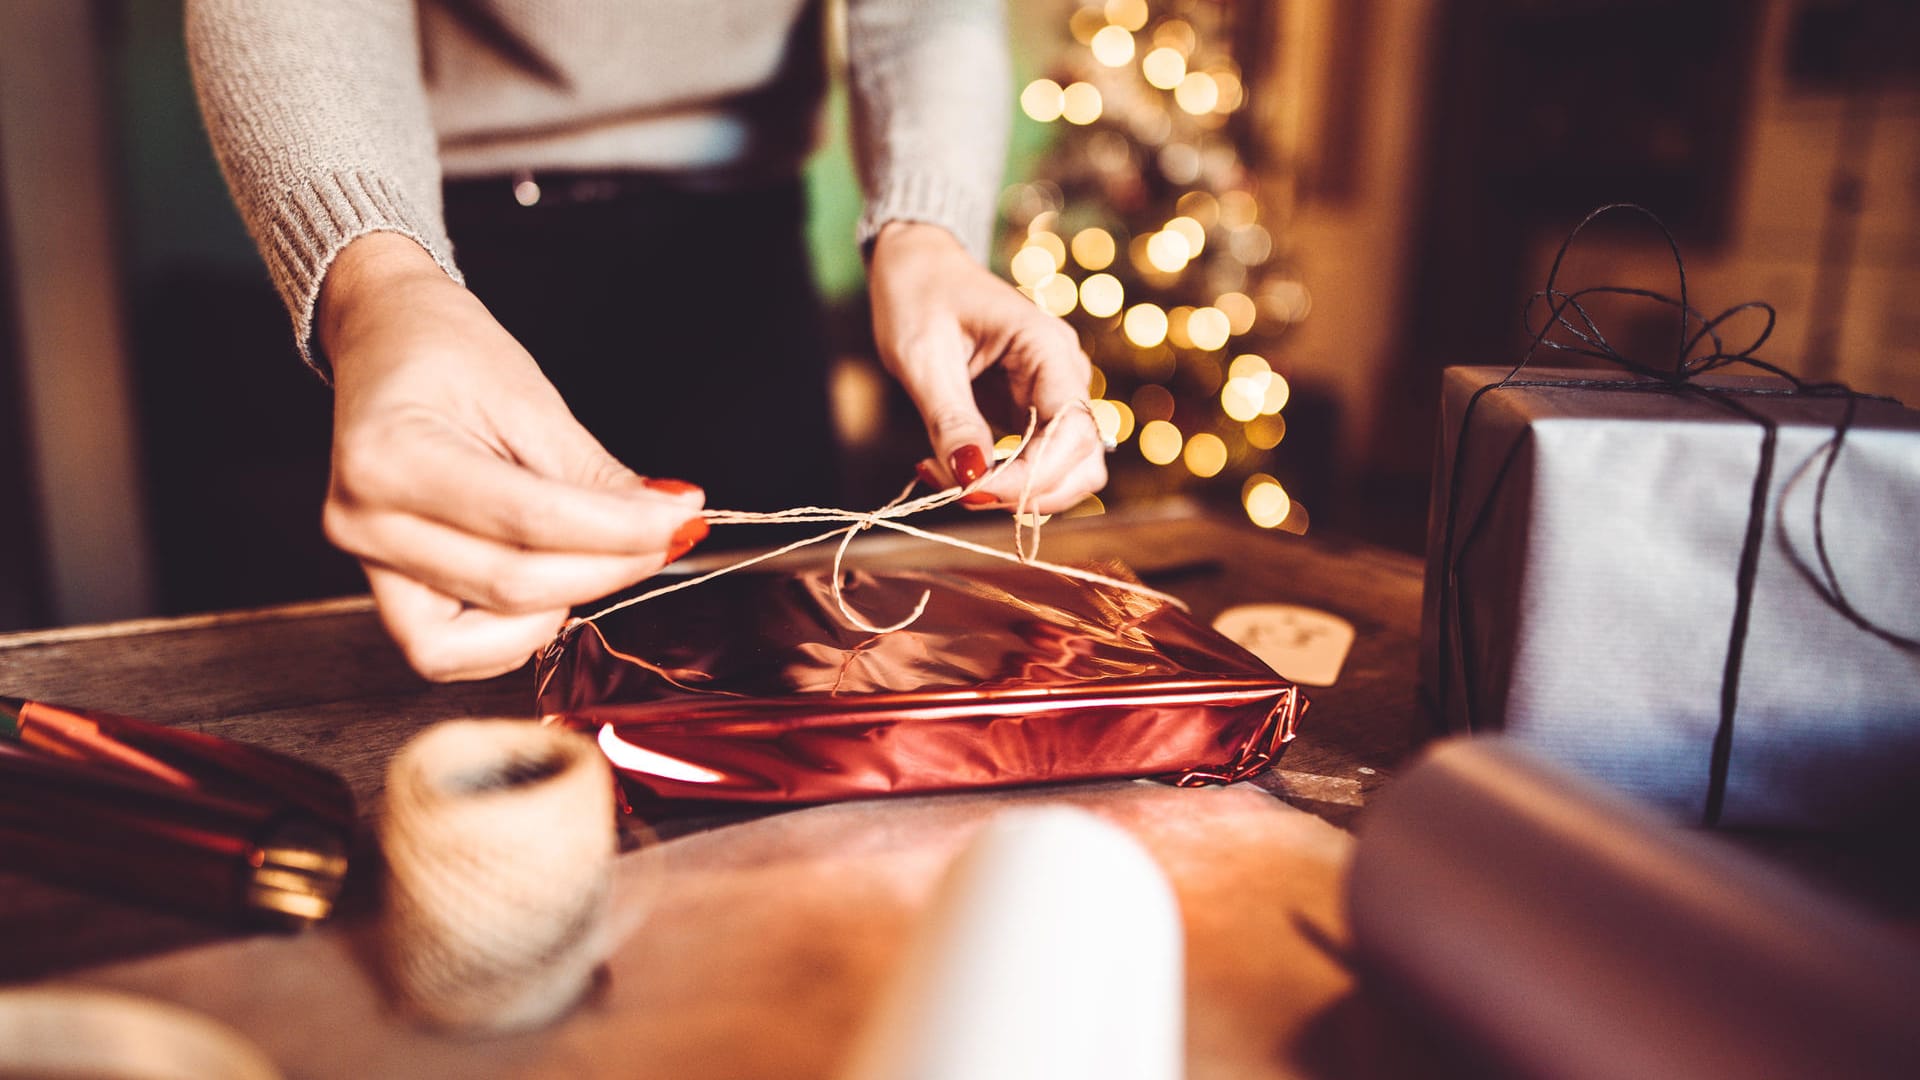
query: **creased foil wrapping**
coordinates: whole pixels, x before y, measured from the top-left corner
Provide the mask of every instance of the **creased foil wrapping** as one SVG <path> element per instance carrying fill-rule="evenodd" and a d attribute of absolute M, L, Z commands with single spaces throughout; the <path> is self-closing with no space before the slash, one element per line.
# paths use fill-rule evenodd
<path fill-rule="evenodd" d="M 1177 608 L 1146 596 L 1038 570 L 1013 567 L 960 571 L 847 572 L 842 590 L 851 605 L 878 622 L 909 613 L 924 591 L 932 594 L 924 615 L 908 628 L 878 636 L 846 626 L 831 596 L 829 572 L 733 574 L 571 627 L 538 662 L 539 708 L 548 723 L 563 723 L 594 736 L 635 800 L 680 799 L 779 803 L 1106 777 L 1163 776 L 1183 783 L 1226 782 L 1256 774 L 1279 757 L 1307 703 L 1298 690 L 1251 654 Z"/>

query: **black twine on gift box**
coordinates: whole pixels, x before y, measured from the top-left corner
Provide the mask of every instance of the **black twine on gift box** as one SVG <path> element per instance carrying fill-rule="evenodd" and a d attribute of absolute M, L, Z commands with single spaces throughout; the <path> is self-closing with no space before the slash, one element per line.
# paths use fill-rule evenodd
<path fill-rule="evenodd" d="M 1718 823 L 1725 799 L 1740 679 L 1778 442 L 1778 423 L 1738 399 L 1743 396 L 1831 397 L 1843 403 L 1832 437 L 1816 454 L 1824 454 L 1814 498 L 1812 524 L 1819 574 L 1795 559 L 1795 564 L 1823 600 L 1859 628 L 1896 647 L 1920 651 L 1920 640 L 1882 627 L 1857 609 L 1845 594 L 1828 553 L 1824 527 L 1824 508 L 1829 482 L 1862 399 L 1892 400 L 1859 393 L 1838 382 L 1810 382 L 1754 355 L 1773 333 L 1776 310 L 1763 300 L 1739 303 L 1710 318 L 1689 304 L 1685 264 L 1675 237 L 1658 215 L 1636 204 L 1615 202 L 1591 211 L 1566 237 L 1555 256 L 1544 288 L 1529 298 L 1524 314 L 1531 339 L 1523 356 L 1501 380 L 1476 389 L 1467 402 L 1456 435 L 1442 539 L 1443 570 L 1438 605 L 1442 622 L 1437 694 L 1440 709 L 1447 707 L 1454 649 L 1464 657 L 1469 640 L 1458 600 L 1460 562 L 1490 517 L 1494 497 L 1518 455 L 1518 443 L 1506 454 L 1460 548 L 1455 545 L 1467 442 L 1475 409 L 1487 394 L 1503 389 L 1561 387 L 1672 393 L 1703 400 L 1759 425 L 1763 433 L 1736 579 L 1736 599 L 1722 681 L 1719 719 L 1712 745 L 1703 823 Z M 1581 232 L 1597 219 L 1616 210 L 1641 215 L 1657 226 L 1671 253 L 1679 281 L 1678 297 L 1635 287 L 1600 285 L 1567 292 L 1556 287 L 1562 264 Z M 1587 308 L 1589 297 L 1617 296 L 1644 300 L 1673 309 L 1678 318 L 1677 350 L 1672 368 L 1652 366 L 1631 358 L 1610 343 Z M 1516 378 L 1543 347 L 1599 360 L 1630 373 L 1634 378 L 1527 380 Z M 1780 379 L 1782 386 L 1736 387 L 1701 385 L 1698 376 L 1740 364 Z M 1721 328 L 1748 310 L 1765 313 L 1764 325 L 1748 344 L 1730 349 Z M 1470 686 L 1462 693 L 1468 730 L 1472 730 Z M 1533 310 L 1544 302 L 1547 315 L 1536 328 Z M 1554 328 L 1563 329 L 1573 340 L 1555 339 Z"/>

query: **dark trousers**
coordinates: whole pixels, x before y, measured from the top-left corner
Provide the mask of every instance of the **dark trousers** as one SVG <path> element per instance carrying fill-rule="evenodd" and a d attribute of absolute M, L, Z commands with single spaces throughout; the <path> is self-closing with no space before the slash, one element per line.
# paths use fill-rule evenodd
<path fill-rule="evenodd" d="M 473 291 L 534 357 L 585 426 L 619 459 L 642 475 L 682 478 L 705 487 L 710 508 L 763 510 L 831 501 L 836 493 L 835 456 L 827 394 L 828 348 L 804 239 L 805 195 L 798 182 L 764 190 L 692 192 L 646 176 L 535 176 L 541 195 L 533 205 L 521 206 L 508 179 L 451 181 L 445 186 L 447 223 L 458 261 Z"/>

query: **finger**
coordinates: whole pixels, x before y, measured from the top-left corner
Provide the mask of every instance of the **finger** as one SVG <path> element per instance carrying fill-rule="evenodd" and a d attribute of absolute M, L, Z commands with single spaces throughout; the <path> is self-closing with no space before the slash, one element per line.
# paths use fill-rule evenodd
<path fill-rule="evenodd" d="M 946 470 L 946 477 L 962 484 L 970 483 L 982 476 L 990 462 L 991 430 L 975 402 L 967 352 L 958 337 L 908 346 L 893 359 L 895 372 L 923 419 L 936 460 Z"/>
<path fill-rule="evenodd" d="M 454 599 L 501 614 L 524 614 L 561 609 L 615 592 L 658 571 L 662 566 L 687 553 L 708 531 L 704 518 L 688 518 L 666 550 L 633 555 L 532 551 L 459 531 L 435 521 L 392 511 L 356 513 L 329 506 L 325 522 L 329 538 L 338 546 L 361 559 L 376 562 Z"/>
<path fill-rule="evenodd" d="M 616 486 L 585 485 L 547 477 L 499 457 L 461 435 L 439 430 L 359 439 L 336 447 L 333 496 L 352 507 L 394 510 L 429 518 L 465 532 L 532 549 L 623 554 L 666 551 L 677 529 L 704 504 L 704 494 L 692 486 L 673 481 L 667 488 L 641 480 Z"/>
<path fill-rule="evenodd" d="M 1102 488 L 1106 482 L 1105 449 L 1091 415 L 1077 405 L 1040 430 L 1019 457 L 1008 463 L 976 492 L 993 495 L 997 506 L 1017 506 L 1024 491 L 1028 500 L 1027 509 L 1046 514 L 1070 508 L 1087 495 Z"/>
<path fill-rule="evenodd" d="M 440 682 L 488 678 L 516 670 L 550 641 L 569 615 L 565 609 L 520 615 L 501 615 L 463 606 L 458 600 L 435 591 L 395 571 L 373 564 L 365 565 L 367 576 L 386 628 L 414 670 L 427 679 Z"/>

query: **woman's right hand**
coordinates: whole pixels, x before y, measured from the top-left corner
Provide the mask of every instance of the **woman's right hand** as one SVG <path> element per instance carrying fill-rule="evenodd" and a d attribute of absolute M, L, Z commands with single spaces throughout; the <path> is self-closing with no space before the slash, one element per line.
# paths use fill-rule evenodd
<path fill-rule="evenodd" d="M 532 358 L 467 290 L 450 279 L 424 250 L 403 235 L 382 232 L 359 237 L 340 253 L 327 274 L 316 313 L 316 334 L 333 368 L 336 398 L 331 483 L 323 515 L 327 537 L 361 562 L 388 630 L 417 672 L 436 681 L 485 678 L 512 670 L 550 640 L 574 606 L 625 588 L 679 557 L 706 535 L 702 490 L 680 480 L 641 478 L 617 461 L 577 422 Z"/>

